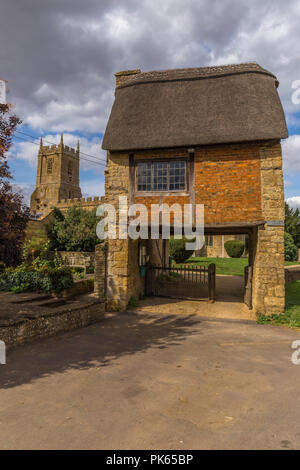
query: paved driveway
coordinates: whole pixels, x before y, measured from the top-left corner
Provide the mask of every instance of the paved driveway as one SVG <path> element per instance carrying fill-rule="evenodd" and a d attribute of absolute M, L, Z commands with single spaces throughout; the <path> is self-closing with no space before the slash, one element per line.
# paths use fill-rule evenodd
<path fill-rule="evenodd" d="M 99 324 L 20 348 L 8 354 L 8 364 L 0 367 L 0 449 L 94 449 L 164 449 L 277 448 L 291 449 L 300 448 L 300 367 L 291 364 L 291 341 L 300 340 L 300 332 L 277 327 L 259 326 L 253 322 L 227 319 L 203 319 L 196 315 L 173 314 L 167 315 L 134 312 L 108 316 Z"/>

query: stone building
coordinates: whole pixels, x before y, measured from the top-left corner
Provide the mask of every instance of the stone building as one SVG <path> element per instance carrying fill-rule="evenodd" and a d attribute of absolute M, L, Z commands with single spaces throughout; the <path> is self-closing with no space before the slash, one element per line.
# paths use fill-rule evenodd
<path fill-rule="evenodd" d="M 63 144 L 63 134 L 59 145 L 44 146 L 41 136 L 38 160 L 36 180 L 36 186 L 34 191 L 31 196 L 30 207 L 32 215 L 36 215 L 40 220 L 49 215 L 55 206 L 64 212 L 69 208 L 75 205 L 83 209 L 88 210 L 96 208 L 102 201 L 101 197 L 93 197 L 82 198 L 82 195 L 79 180 L 80 154 L 79 141 L 76 150 Z"/>
<path fill-rule="evenodd" d="M 199 253 L 195 253 L 195 256 L 198 256 L 212 258 L 230 258 L 226 251 L 225 247 L 225 243 L 230 240 L 239 240 L 246 244 L 246 235 L 205 235 L 205 243 L 203 247 Z M 246 249 L 245 254 L 246 256 Z"/>
<path fill-rule="evenodd" d="M 80 156 L 79 141 L 76 150 L 63 144 L 63 135 L 61 135 L 61 140 L 59 145 L 43 146 L 42 137 L 41 138 L 38 156 L 38 160 L 36 180 L 36 187 L 31 197 L 30 207 L 32 214 L 44 214 L 49 212 L 52 206 L 56 206 L 59 201 L 66 199 L 81 198 L 82 196 L 79 184 L 79 160 Z"/>
<path fill-rule="evenodd" d="M 284 205 L 281 140 L 288 136 L 284 114 L 277 90 L 278 82 L 275 76 L 255 63 L 236 65 L 159 71 L 142 73 L 138 70 L 116 73 L 115 99 L 103 141 L 103 147 L 108 152 L 106 174 L 105 201 L 117 205 L 119 195 L 127 196 L 129 202 L 144 203 L 149 209 L 152 203 L 205 204 L 205 235 L 249 235 L 249 257 L 251 292 L 251 302 L 256 313 L 278 313 L 283 311 L 285 301 L 284 278 Z M 138 268 L 141 254 L 140 241 L 128 239 L 108 240 L 108 277 L 107 296 L 110 307 L 123 309 L 132 295 L 137 296 L 144 291 L 144 281 Z M 152 261 L 159 258 L 163 263 L 167 252 L 167 244 L 161 240 L 148 240 L 143 252 Z"/>

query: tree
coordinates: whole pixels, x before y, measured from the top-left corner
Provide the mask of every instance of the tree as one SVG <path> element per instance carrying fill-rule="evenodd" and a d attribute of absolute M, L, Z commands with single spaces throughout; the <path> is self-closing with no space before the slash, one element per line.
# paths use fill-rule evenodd
<path fill-rule="evenodd" d="M 69 208 L 64 217 L 59 209 L 54 209 L 53 218 L 52 222 L 48 225 L 47 230 L 48 236 L 50 240 L 50 249 L 52 250 L 56 249 L 62 251 L 85 251 L 90 252 L 95 250 L 95 245 L 99 243 L 99 240 L 96 234 L 97 217 L 96 216 L 96 209 L 89 211 L 88 211 L 75 206 Z"/>
<path fill-rule="evenodd" d="M 289 233 L 285 232 L 284 237 L 284 249 L 285 261 L 297 261 L 298 257 L 298 249 L 294 242 L 293 238 Z"/>
<path fill-rule="evenodd" d="M 285 232 L 289 233 L 292 237 L 294 241 L 294 243 L 299 249 L 300 247 L 300 214 L 299 209 L 294 209 L 290 207 L 286 202 L 285 205 Z"/>
<path fill-rule="evenodd" d="M 16 265 L 21 261 L 22 249 L 22 245 L 25 238 L 25 230 L 29 217 L 29 208 L 23 203 L 23 199 L 21 195 L 13 191 L 9 180 L 13 178 L 10 173 L 6 158 L 6 154 L 11 144 L 12 137 L 17 125 L 21 122 L 17 117 L 11 114 L 11 106 L 7 104 L 0 104 L 0 222 L 0 261 L 4 262 L 7 266 Z"/>

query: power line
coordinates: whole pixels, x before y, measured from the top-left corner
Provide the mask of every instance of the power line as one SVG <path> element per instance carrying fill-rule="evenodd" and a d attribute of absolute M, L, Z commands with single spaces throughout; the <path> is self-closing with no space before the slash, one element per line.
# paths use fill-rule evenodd
<path fill-rule="evenodd" d="M 98 166 L 106 167 L 106 164 L 99 161 L 98 162 L 96 161 L 90 160 L 84 157 L 81 157 L 82 160 L 89 162 L 95 165 L 100 165 Z M 37 143 L 30 140 L 26 139 L 23 137 L 21 137 L 14 135 L 14 138 L 27 142 L 31 143 L 37 146 L 39 146 L 41 145 Z"/>
<path fill-rule="evenodd" d="M 102 159 L 104 158 L 94 156 L 81 151 L 80 152 L 81 155 L 85 155 L 92 158 L 96 159 L 98 161 L 106 161 Z M 14 132 L 16 132 L 23 135 L 27 136 L 34 139 L 39 139 L 39 137 L 38 136 L 34 136 L 30 134 L 22 132 L 22 131 L 17 130 Z M 43 139 L 43 141 L 52 145 L 57 145 L 56 143 L 45 139 Z"/>

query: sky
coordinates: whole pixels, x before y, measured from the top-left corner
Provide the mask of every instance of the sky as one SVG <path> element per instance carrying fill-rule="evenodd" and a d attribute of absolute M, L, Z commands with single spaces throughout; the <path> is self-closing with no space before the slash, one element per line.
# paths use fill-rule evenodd
<path fill-rule="evenodd" d="M 280 82 L 279 92 L 287 119 L 290 137 L 283 142 L 285 197 L 291 206 L 300 207 L 300 0 L 246 0 L 113 0 L 0 0 L 0 78 L 8 80 L 8 99 L 23 122 L 17 133 L 9 154 L 9 164 L 13 174 L 15 187 L 23 193 L 27 202 L 34 187 L 39 137 L 43 135 L 45 142 L 57 143 L 63 131 L 65 144 L 75 147 L 79 138 L 82 152 L 80 182 L 84 196 L 98 196 L 104 193 L 105 152 L 100 147 L 114 97 L 114 72 L 139 68 L 143 71 L 228 64 L 254 61 L 275 74 Z"/>

